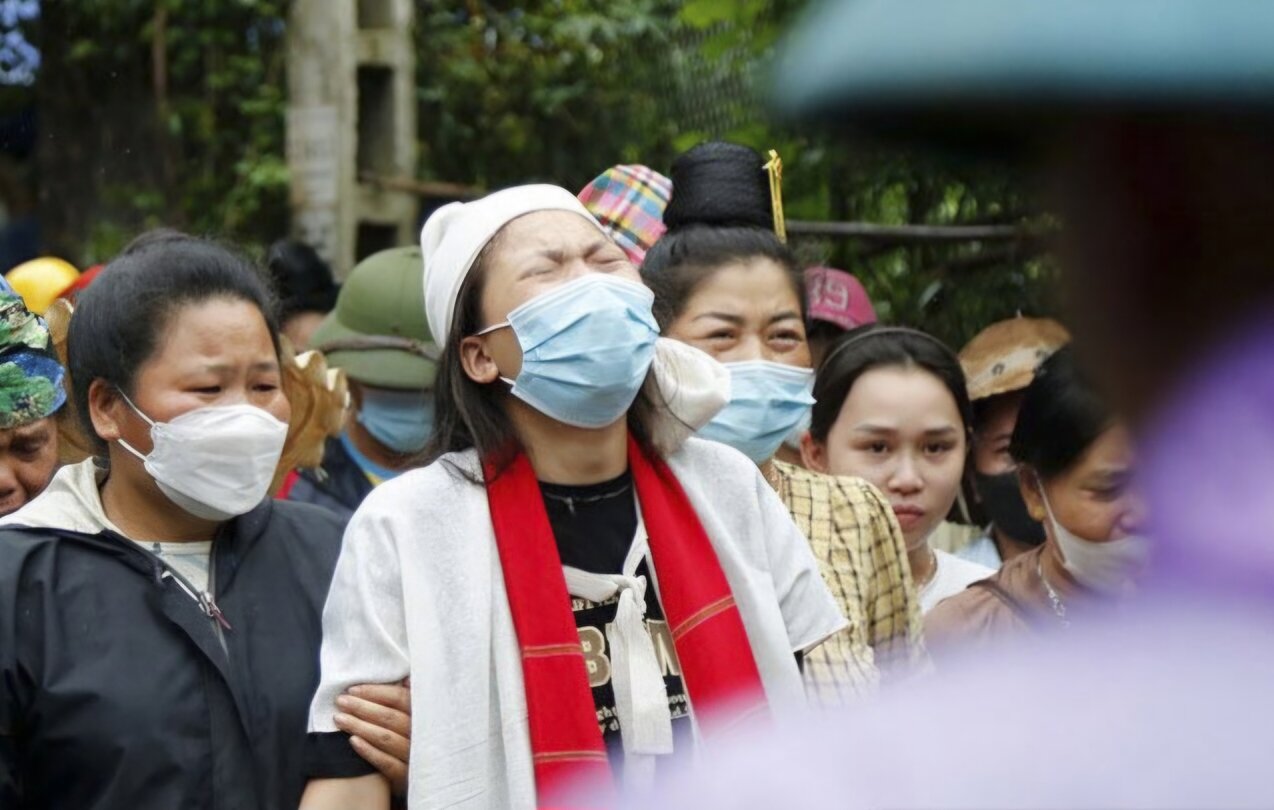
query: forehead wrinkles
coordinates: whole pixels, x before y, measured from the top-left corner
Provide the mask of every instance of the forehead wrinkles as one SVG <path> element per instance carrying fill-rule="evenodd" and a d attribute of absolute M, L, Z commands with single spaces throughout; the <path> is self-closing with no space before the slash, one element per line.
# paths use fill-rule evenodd
<path fill-rule="evenodd" d="M 555 250 L 572 253 L 584 250 L 599 240 L 606 239 L 605 234 L 581 215 L 566 211 L 540 211 L 523 215 L 505 225 L 489 243 L 488 248 L 495 255 L 526 256 L 549 250 Z"/>

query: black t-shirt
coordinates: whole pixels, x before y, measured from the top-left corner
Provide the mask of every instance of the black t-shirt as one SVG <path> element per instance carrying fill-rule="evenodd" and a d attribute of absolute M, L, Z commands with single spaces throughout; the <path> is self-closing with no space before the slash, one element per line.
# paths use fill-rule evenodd
<path fill-rule="evenodd" d="M 609 482 L 581 487 L 540 483 L 562 564 L 592 573 L 620 574 L 637 529 L 636 505 L 630 472 Z M 599 604 L 572 596 L 572 608 L 584 652 L 598 720 L 613 768 L 618 775 L 622 767 L 623 749 L 610 674 L 609 645 L 606 629 L 616 616 L 617 598 Z M 646 624 L 654 642 L 657 657 L 663 669 L 673 724 L 674 749 L 682 752 L 691 740 L 688 706 L 670 631 L 666 623 L 644 560 L 635 573 L 646 578 Z"/>

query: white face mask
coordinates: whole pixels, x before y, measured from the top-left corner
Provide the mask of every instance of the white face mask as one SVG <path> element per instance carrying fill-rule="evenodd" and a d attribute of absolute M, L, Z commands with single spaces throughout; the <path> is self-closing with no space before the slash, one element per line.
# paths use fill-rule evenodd
<path fill-rule="evenodd" d="M 1074 534 L 1058 522 L 1041 487 L 1039 491 L 1044 502 L 1053 533 L 1063 557 L 1063 566 L 1079 583 L 1095 591 L 1111 595 L 1121 595 L 1133 589 L 1146 566 L 1150 552 L 1149 540 L 1141 535 L 1131 535 L 1104 542 L 1089 541 Z"/>
<path fill-rule="evenodd" d="M 150 419 L 125 396 L 125 401 L 151 426 L 152 452 L 144 456 L 121 439 L 119 444 L 144 462 L 144 467 L 167 497 L 190 514 L 206 520 L 222 522 L 247 513 L 264 499 L 279 462 L 289 426 L 261 408 L 245 404 L 200 408 L 181 415 L 166 423 L 158 423 Z"/>

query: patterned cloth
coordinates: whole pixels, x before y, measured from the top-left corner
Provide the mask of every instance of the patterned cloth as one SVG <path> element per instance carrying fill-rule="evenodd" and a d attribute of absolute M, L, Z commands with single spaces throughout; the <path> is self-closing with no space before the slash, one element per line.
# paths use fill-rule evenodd
<path fill-rule="evenodd" d="M 28 310 L 22 299 L 7 284 L 0 282 L 0 429 L 11 429 L 51 416 L 65 403 L 66 393 L 63 383 L 64 373 L 53 352 L 48 328 L 42 320 Z"/>
<path fill-rule="evenodd" d="M 581 191 L 578 196 L 587 209 L 596 217 L 635 264 L 641 265 L 647 252 L 666 230 L 662 218 L 672 192 L 671 180 L 647 167 L 640 165 L 620 165 L 607 170 Z"/>
<path fill-rule="evenodd" d="M 821 475 L 776 460 L 772 482 L 799 529 L 808 538 L 824 579 L 851 625 L 806 655 L 803 674 L 811 701 L 818 705 L 842 704 L 873 689 L 880 674 L 912 673 L 929 665 L 923 643 L 919 601 L 906 560 L 906 543 L 884 497 L 871 484 L 856 478 Z"/>

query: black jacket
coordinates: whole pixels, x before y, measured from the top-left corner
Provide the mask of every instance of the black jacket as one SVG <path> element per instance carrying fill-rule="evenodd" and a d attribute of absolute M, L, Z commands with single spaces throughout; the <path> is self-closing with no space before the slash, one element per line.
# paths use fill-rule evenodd
<path fill-rule="evenodd" d="M 0 808 L 99 808 L 185 810 L 296 808 L 304 785 L 302 761 L 309 705 L 318 682 L 322 610 L 339 550 L 343 522 L 325 511 L 304 505 L 267 501 L 229 525 L 213 544 L 214 600 L 228 626 L 219 632 L 211 612 L 149 551 L 113 533 L 90 535 L 47 529 L 0 530 Z"/>
<path fill-rule="evenodd" d="M 333 438 L 326 441 L 322 466 L 316 470 L 303 470 L 287 495 L 287 500 L 321 506 L 348 520 L 373 489 L 373 485 L 356 461 L 352 458 L 339 438 Z"/>

